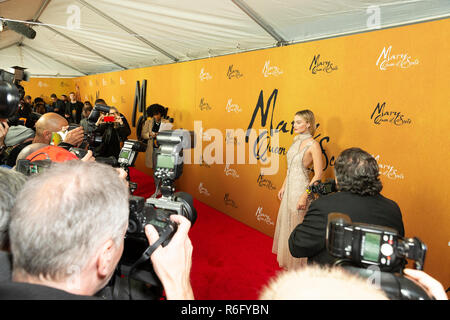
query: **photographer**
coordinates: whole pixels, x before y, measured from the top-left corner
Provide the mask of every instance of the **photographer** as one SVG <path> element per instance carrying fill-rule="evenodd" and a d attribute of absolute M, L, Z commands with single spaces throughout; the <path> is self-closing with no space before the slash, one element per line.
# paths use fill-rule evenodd
<path fill-rule="evenodd" d="M 52 105 L 51 105 L 53 112 L 57 113 L 63 117 L 65 116 L 66 106 L 65 102 L 62 100 L 58 99 L 56 94 L 54 93 L 52 94 L 51 95 Z"/>
<path fill-rule="evenodd" d="M 28 139 L 16 146 L 7 157 L 6 164 L 12 168 L 15 164 L 19 153 L 24 148 L 32 143 L 44 143 L 48 145 L 52 142 L 52 138 L 53 134 L 59 132 L 67 130 L 68 122 L 61 116 L 55 113 L 47 113 L 42 115 L 36 123 L 36 133 L 33 140 Z M 67 134 L 64 139 L 59 145 L 64 148 L 69 149 L 74 146 L 76 147 L 80 145 L 84 137 L 83 127 L 80 127 L 67 132 Z"/>
<path fill-rule="evenodd" d="M 339 192 L 321 197 L 311 203 L 303 222 L 297 226 L 291 234 L 289 240 L 289 247 L 291 254 L 295 257 L 308 257 L 308 263 L 331 264 L 336 260 L 328 252 L 326 248 L 326 231 L 329 212 L 337 212 L 347 214 L 355 222 L 390 227 L 398 231 L 400 235 L 404 237 L 404 228 L 400 209 L 395 202 L 381 195 L 382 184 L 379 178 L 379 168 L 375 159 L 368 153 L 358 148 L 351 148 L 343 151 L 339 156 L 335 165 L 335 172 L 337 188 Z"/>
<path fill-rule="evenodd" d="M 15 159 L 24 146 L 31 144 L 35 137 L 35 132 L 31 129 L 21 125 L 8 127 L 6 123 L 0 123 L 0 147 L 3 146 L 3 151 L 0 157 L 0 163 L 6 165 L 10 167 L 14 166 Z M 7 132 L 3 140 L 1 137 L 3 132 L 7 131 Z"/>
<path fill-rule="evenodd" d="M 81 120 L 82 117 L 83 103 L 79 101 L 76 99 L 76 95 L 74 92 L 70 92 L 69 96 L 69 100 L 67 104 L 68 112 L 70 116 L 68 120 L 71 123 L 75 123 L 79 124 Z"/>
<path fill-rule="evenodd" d="M 13 261 L 13 282 L 0 284 L 0 299 L 88 299 L 105 286 L 113 274 L 123 251 L 125 234 L 128 226 L 129 211 L 128 190 L 125 181 L 119 178 L 116 171 L 111 167 L 94 162 L 70 161 L 60 164 L 56 164 L 46 171 L 30 179 L 18 195 L 21 200 L 13 208 L 9 231 Z M 191 223 L 183 216 L 171 216 L 172 221 L 178 224 L 178 229 L 171 241 L 165 248 L 160 247 L 150 256 L 155 270 L 164 287 L 168 299 L 194 299 L 189 278 L 191 264 L 192 246 L 187 234 Z M 146 234 L 151 245 L 159 238 L 152 226 L 146 226 Z M 66 190 L 50 201 L 47 200 L 52 190 Z"/>
<path fill-rule="evenodd" d="M 11 278 L 11 256 L 10 254 L 8 230 L 10 221 L 10 212 L 16 200 L 16 196 L 26 181 L 26 177 L 22 174 L 13 170 L 4 168 L 0 168 L 0 281 L 9 281 Z"/>
<path fill-rule="evenodd" d="M 0 120 L 0 159 L 5 159 L 6 155 L 5 154 L 6 145 L 4 143 L 5 138 L 9 129 L 9 126 L 5 118 L 4 120 L 0 119 Z M 0 165 L 3 164 L 4 164 L 4 160 L 1 160 Z"/>
<path fill-rule="evenodd" d="M 110 107 L 110 113 L 106 114 L 102 113 L 95 124 L 97 133 L 102 135 L 102 144 L 94 150 L 96 156 L 106 157 L 113 156 L 118 159 L 121 148 L 121 143 L 124 142 L 131 133 L 131 130 L 127 121 L 123 115 L 114 107 Z M 94 104 L 101 104 L 107 106 L 103 99 L 97 99 Z"/>

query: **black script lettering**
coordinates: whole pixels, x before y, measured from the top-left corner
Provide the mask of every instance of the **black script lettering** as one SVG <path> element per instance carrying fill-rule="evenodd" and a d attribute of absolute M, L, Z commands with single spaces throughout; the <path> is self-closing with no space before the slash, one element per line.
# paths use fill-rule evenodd
<path fill-rule="evenodd" d="M 321 148 L 322 153 L 325 159 L 325 165 L 323 171 L 325 171 L 328 167 L 329 166 L 334 166 L 335 161 L 335 157 L 333 156 L 329 159 L 327 152 L 324 147 L 323 145 L 326 141 L 328 143 L 330 139 L 330 137 L 328 136 L 324 136 L 319 140 L 319 144 Z M 319 138 L 321 135 L 320 133 L 313 138 L 315 139 Z M 316 125 L 316 130 L 320 125 L 318 122 Z"/>
<path fill-rule="evenodd" d="M 399 126 L 405 124 L 411 124 L 411 119 L 404 120 L 403 118 L 404 114 L 403 116 L 400 112 L 399 115 L 395 118 L 394 123 L 395 125 Z"/>
<path fill-rule="evenodd" d="M 289 131 L 286 127 L 287 123 L 284 121 L 282 121 L 277 125 L 276 130 L 279 130 L 284 133 L 288 133 Z M 294 122 L 293 121 L 291 122 L 292 126 L 290 131 L 293 132 L 293 124 Z M 281 130 L 280 128 L 281 126 Z"/>
<path fill-rule="evenodd" d="M 227 72 L 227 77 L 230 79 L 234 77 L 239 79 L 239 78 L 243 76 L 243 74 L 241 74 L 239 70 L 233 70 L 233 65 L 230 65 Z"/>
<path fill-rule="evenodd" d="M 255 142 L 253 149 L 254 155 L 257 160 L 262 160 L 260 161 L 264 162 L 268 159 L 265 156 L 269 148 L 270 143 L 270 139 L 267 130 L 264 131 L 264 132 L 260 134 Z"/>
<path fill-rule="evenodd" d="M 320 55 L 314 56 L 309 69 L 314 75 L 318 72 L 323 71 L 327 73 L 330 73 L 338 69 L 338 67 L 333 65 L 334 64 L 330 61 L 319 61 Z"/>
<path fill-rule="evenodd" d="M 263 175 L 261 174 L 260 174 L 257 180 L 258 186 L 263 187 L 265 187 L 269 189 L 270 190 L 275 190 L 276 188 L 273 184 L 269 179 L 265 179 Z"/>
<path fill-rule="evenodd" d="M 385 108 L 386 104 L 384 101 L 382 104 L 378 103 L 373 112 L 371 116 L 375 124 L 379 125 L 379 124 L 388 122 L 393 124 L 397 126 L 400 126 L 404 124 L 411 124 L 411 119 L 404 120 L 403 118 L 404 116 L 401 112 L 397 111 L 385 111 Z"/>
<path fill-rule="evenodd" d="M 376 124 L 380 124 L 382 120 L 382 114 L 384 110 L 385 106 L 386 103 L 384 101 L 382 105 L 380 105 L 380 103 L 378 103 L 373 112 L 371 116 L 371 118 L 372 120 L 376 112 L 377 114 L 377 115 L 374 120 L 375 125 Z"/>
<path fill-rule="evenodd" d="M 274 147 L 276 148 L 271 147 L 270 142 L 269 140 L 269 144 L 268 146 L 269 152 L 276 154 L 282 155 L 286 155 L 286 149 L 283 147 Z"/>
<path fill-rule="evenodd" d="M 226 193 L 224 197 L 225 206 L 226 205 L 228 205 L 234 208 L 238 208 L 234 201 L 231 199 L 230 198 L 228 193 Z"/>
<path fill-rule="evenodd" d="M 319 57 L 320 57 L 320 54 L 316 56 L 317 55 L 315 55 L 311 63 L 309 70 L 313 72 L 312 73 L 316 74 L 314 73 L 316 73 L 314 69 L 313 71 L 313 64 L 315 69 L 316 64 L 317 65 Z"/>
<path fill-rule="evenodd" d="M 200 110 L 202 111 L 206 110 L 210 110 L 211 109 L 210 105 L 206 102 L 204 98 L 201 98 L 199 106 Z"/>
<path fill-rule="evenodd" d="M 328 168 L 329 162 L 328 156 L 326 152 L 324 147 L 323 146 L 324 141 L 328 143 L 330 139 L 327 135 L 326 137 L 323 137 L 319 142 L 320 148 L 321 146 L 322 154 L 324 155 L 325 159 L 325 166 L 323 170 L 324 171 Z"/>
<path fill-rule="evenodd" d="M 271 115 L 270 128 L 270 133 L 272 136 L 273 126 L 273 114 L 275 109 L 277 94 L 278 96 L 278 89 L 274 89 L 267 103 L 265 111 L 264 109 L 264 105 L 263 90 L 261 90 L 256 107 L 255 108 L 250 122 L 247 131 L 245 140 L 247 144 L 248 142 L 251 130 L 254 124 L 258 111 L 260 111 L 261 119 L 261 127 L 265 127 L 266 125 L 269 113 L 269 109 L 273 100 L 273 106 Z"/>

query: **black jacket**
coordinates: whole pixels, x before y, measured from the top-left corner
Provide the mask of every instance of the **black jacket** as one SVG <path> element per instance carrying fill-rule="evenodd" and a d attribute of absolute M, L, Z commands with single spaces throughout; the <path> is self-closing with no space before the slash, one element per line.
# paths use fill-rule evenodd
<path fill-rule="evenodd" d="M 70 116 L 69 117 L 68 119 L 69 123 L 75 123 L 79 124 L 81 120 L 83 106 L 84 106 L 82 102 L 78 101 L 74 103 L 73 103 L 69 101 L 66 106 L 66 111 L 65 113 Z"/>
<path fill-rule="evenodd" d="M 63 100 L 57 99 L 57 101 L 52 104 L 52 105 L 54 112 L 59 114 L 64 117 L 65 116 L 66 108 L 66 104 Z M 57 109 L 59 110 L 54 110 Z"/>
<path fill-rule="evenodd" d="M 0 300 L 97 300 L 97 298 L 89 296 L 75 295 L 58 289 L 40 285 L 26 283 L 12 282 L 4 282 L 0 284 Z"/>
<path fill-rule="evenodd" d="M 328 264 L 332 264 L 336 259 L 327 252 L 326 245 L 326 232 L 329 213 L 334 212 L 347 214 L 351 218 L 352 222 L 364 223 L 383 226 L 392 228 L 398 231 L 401 236 L 404 236 L 404 229 L 401 212 L 399 206 L 393 201 L 384 197 L 380 194 L 373 196 L 362 196 L 348 192 L 339 192 L 321 197 L 311 203 L 302 223 L 297 226 L 291 234 L 289 240 L 289 246 L 291 254 L 295 257 L 308 257 L 308 263 Z"/>

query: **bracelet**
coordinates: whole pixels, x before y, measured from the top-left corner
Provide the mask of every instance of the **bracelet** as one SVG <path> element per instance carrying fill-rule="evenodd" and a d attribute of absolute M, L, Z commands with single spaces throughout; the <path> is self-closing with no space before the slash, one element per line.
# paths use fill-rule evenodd
<path fill-rule="evenodd" d="M 312 192 L 310 188 L 310 186 L 308 186 L 305 191 L 306 191 L 306 192 L 309 196 Z"/>

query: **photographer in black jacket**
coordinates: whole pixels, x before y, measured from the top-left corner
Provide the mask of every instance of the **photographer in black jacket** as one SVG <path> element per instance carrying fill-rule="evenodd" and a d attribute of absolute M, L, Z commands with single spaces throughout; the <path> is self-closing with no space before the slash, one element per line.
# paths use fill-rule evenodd
<path fill-rule="evenodd" d="M 68 161 L 63 163 L 57 164 L 28 180 L 18 194 L 16 203 L 12 210 L 9 232 L 13 261 L 12 282 L 4 282 L 0 284 L 0 299 L 88 299 L 102 288 L 112 276 L 123 251 L 125 234 L 127 229 L 129 216 L 129 192 L 125 179 L 120 178 L 116 170 L 109 166 L 95 162 Z M 193 294 L 189 278 L 191 266 L 192 246 L 188 233 L 191 224 L 189 220 L 180 215 L 172 215 L 171 220 L 179 225 L 169 244 L 164 247 L 159 246 L 151 256 L 154 269 L 164 287 L 167 299 L 193 299 Z M 160 238 L 154 226 L 148 225 L 145 230 L 149 244 L 153 244 Z M 57 196 L 48 198 L 56 192 Z"/>
<path fill-rule="evenodd" d="M 395 202 L 381 195 L 382 184 L 379 178 L 379 168 L 375 159 L 368 153 L 358 148 L 350 148 L 343 151 L 339 156 L 335 164 L 335 174 L 338 192 L 320 197 L 311 203 L 302 223 L 295 228 L 289 239 L 289 246 L 291 254 L 295 257 L 308 257 L 308 263 L 331 264 L 336 260 L 326 250 L 326 232 L 329 213 L 334 212 L 347 214 L 353 222 L 370 224 L 390 227 L 398 231 L 400 235 L 404 237 L 404 228 L 400 208 Z"/>
<path fill-rule="evenodd" d="M 121 143 L 127 140 L 127 137 L 131 134 L 131 130 L 126 119 L 115 107 L 111 107 L 109 114 L 101 114 L 96 123 L 96 133 L 102 135 L 102 142 L 100 146 L 95 149 L 94 155 L 104 157 L 115 156 L 113 157 L 118 158 L 121 148 Z M 96 99 L 95 104 L 107 105 L 103 99 Z M 114 121 L 105 121 L 109 116 Z"/>

